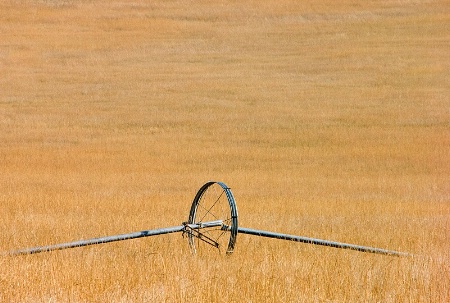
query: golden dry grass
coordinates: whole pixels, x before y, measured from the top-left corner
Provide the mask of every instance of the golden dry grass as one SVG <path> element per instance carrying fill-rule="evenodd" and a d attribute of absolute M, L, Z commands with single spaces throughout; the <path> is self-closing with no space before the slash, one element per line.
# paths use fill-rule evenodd
<path fill-rule="evenodd" d="M 0 247 L 2 251 L 176 225 L 185 220 L 196 190 L 209 179 L 224 181 L 234 190 L 242 226 L 411 252 L 415 258 L 396 258 L 239 235 L 234 255 L 226 258 L 218 255 L 195 257 L 190 254 L 186 239 L 177 234 L 22 257 L 0 257 L 0 302 L 448 302 L 450 298 L 450 210 L 449 97 L 450 7 L 447 1 L 256 1 L 93 1 L 9 0 L 0 3 Z"/>

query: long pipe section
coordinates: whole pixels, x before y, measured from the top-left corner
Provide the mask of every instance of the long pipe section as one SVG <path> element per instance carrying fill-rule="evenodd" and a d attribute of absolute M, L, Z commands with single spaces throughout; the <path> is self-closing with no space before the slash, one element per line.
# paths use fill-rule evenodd
<path fill-rule="evenodd" d="M 199 224 L 187 224 L 179 226 L 170 227 L 136 232 L 125 234 L 110 236 L 103 237 L 58 244 L 47 246 L 43 246 L 9 252 L 9 255 L 22 255 L 33 254 L 52 251 L 86 246 L 93 245 L 138 238 L 153 236 L 184 231 L 186 228 L 186 226 L 192 229 L 198 229 L 210 227 L 222 226 L 222 220 L 212 221 Z"/>
<path fill-rule="evenodd" d="M 373 253 L 386 255 L 397 256 L 411 256 L 407 253 L 394 251 L 377 248 L 356 245 L 325 240 L 324 240 L 293 235 L 278 233 L 267 231 L 252 229 L 248 228 L 238 227 L 238 233 L 248 234 L 253 235 L 265 237 L 272 238 L 287 240 L 311 244 L 327 246 L 336 248 L 356 250 L 357 251 Z"/>

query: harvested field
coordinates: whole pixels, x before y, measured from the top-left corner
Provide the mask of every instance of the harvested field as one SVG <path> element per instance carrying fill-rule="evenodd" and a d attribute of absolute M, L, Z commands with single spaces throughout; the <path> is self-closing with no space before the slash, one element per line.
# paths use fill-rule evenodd
<path fill-rule="evenodd" d="M 198 188 L 209 180 L 223 181 L 231 187 L 236 198 L 241 226 L 415 253 L 415 258 L 397 258 L 255 237 L 238 234 L 235 252 L 230 258 L 215 254 L 192 256 L 186 238 L 176 234 L 20 257 L 0 256 L 0 302 L 450 302 L 450 86 L 450 7 L 447 1 L 227 1 L 134 1 L 9 0 L 0 2 L 0 250 L 4 251 L 175 225 L 187 220 L 190 205 Z"/>

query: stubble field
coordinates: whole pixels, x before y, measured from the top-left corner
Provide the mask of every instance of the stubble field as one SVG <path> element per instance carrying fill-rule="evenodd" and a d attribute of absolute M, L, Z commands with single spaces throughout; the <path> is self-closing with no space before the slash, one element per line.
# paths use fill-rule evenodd
<path fill-rule="evenodd" d="M 208 180 L 222 181 L 231 187 L 237 202 L 240 226 L 410 252 L 416 257 L 400 258 L 238 235 L 235 253 L 227 258 L 213 253 L 192 256 L 185 237 L 175 234 L 21 257 L 0 256 L 0 302 L 448 302 L 450 298 L 450 128 L 449 76 L 450 66 L 450 7 L 447 1 L 152 1 L 1 1 L 0 5 L 0 251 L 4 251 L 175 225 L 186 220 L 196 191 Z"/>

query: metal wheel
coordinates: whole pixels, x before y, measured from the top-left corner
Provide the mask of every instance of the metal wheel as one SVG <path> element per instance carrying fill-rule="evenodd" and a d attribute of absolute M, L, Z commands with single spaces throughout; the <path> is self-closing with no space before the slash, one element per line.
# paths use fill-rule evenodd
<path fill-rule="evenodd" d="M 211 221 L 222 220 L 222 226 L 203 228 L 196 230 L 187 231 L 189 243 L 193 253 L 199 253 L 212 250 L 217 250 L 222 254 L 231 254 L 234 249 L 238 228 L 238 215 L 235 201 L 232 193 L 229 187 L 221 182 L 210 181 L 202 186 L 197 193 L 193 201 L 190 212 L 188 222 L 190 224 L 200 224 Z"/>

